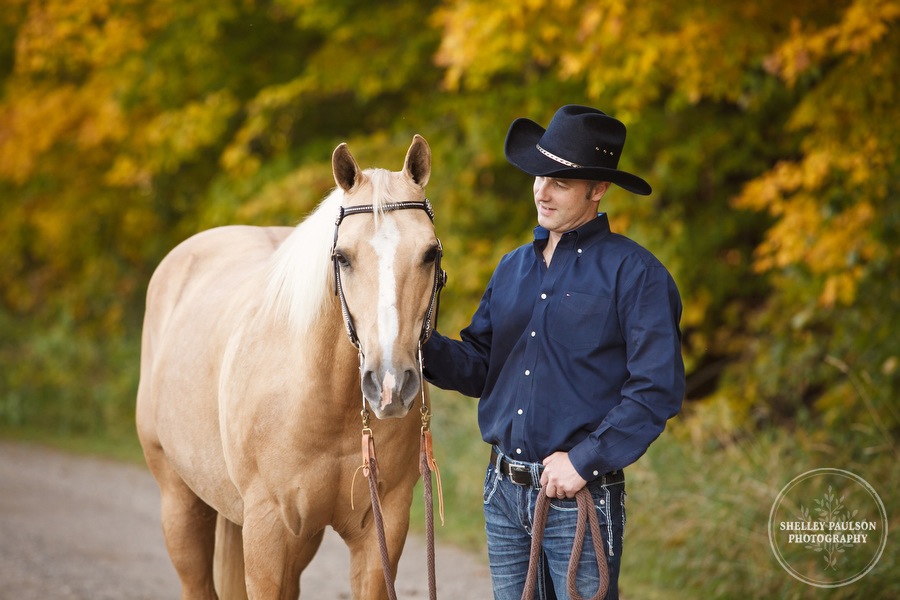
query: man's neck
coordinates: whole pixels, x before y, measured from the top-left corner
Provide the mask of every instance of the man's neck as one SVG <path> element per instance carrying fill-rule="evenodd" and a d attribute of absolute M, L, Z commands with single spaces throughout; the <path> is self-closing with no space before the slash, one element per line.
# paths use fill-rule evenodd
<path fill-rule="evenodd" d="M 556 247 L 561 238 L 561 234 L 551 231 L 550 230 L 546 246 L 542 252 L 545 264 L 549 268 Z"/>

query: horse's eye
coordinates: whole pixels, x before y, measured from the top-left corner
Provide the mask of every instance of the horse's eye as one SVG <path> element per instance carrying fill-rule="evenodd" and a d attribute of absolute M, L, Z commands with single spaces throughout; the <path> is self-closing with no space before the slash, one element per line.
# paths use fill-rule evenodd
<path fill-rule="evenodd" d="M 340 266 L 345 268 L 350 266 L 350 260 L 339 250 L 334 251 L 334 258 Z"/>
<path fill-rule="evenodd" d="M 423 262 L 425 265 L 434 263 L 437 258 L 440 251 L 438 247 L 434 246 L 427 250 L 423 258 Z"/>

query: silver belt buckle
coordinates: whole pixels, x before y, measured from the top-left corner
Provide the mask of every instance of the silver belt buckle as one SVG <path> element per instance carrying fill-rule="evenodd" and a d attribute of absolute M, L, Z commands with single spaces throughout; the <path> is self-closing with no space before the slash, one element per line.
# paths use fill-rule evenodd
<path fill-rule="evenodd" d="M 533 485 L 531 473 L 531 469 L 528 467 L 510 464 L 509 465 L 509 475 L 512 482 L 519 485 Z"/>

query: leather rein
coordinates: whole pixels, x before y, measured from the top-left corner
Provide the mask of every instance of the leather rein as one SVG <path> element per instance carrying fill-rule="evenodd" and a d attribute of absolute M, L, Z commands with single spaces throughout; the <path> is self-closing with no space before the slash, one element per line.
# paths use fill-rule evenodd
<path fill-rule="evenodd" d="M 425 314 L 418 342 L 418 357 L 422 404 L 421 408 L 420 471 L 423 478 L 426 513 L 426 542 L 429 594 L 430 600 L 436 600 L 436 582 L 434 553 L 434 528 L 432 486 L 432 471 L 436 475 L 439 499 L 439 513 L 443 524 L 444 514 L 440 474 L 433 453 L 433 445 L 430 428 L 431 413 L 426 399 L 422 347 L 436 327 L 439 308 L 440 293 L 447 281 L 447 273 L 441 268 L 442 246 L 438 238 L 432 292 Z M 340 271 L 340 258 L 337 252 L 337 244 L 339 228 L 345 217 L 357 214 L 373 214 L 377 211 L 384 212 L 412 209 L 423 210 L 434 223 L 434 213 L 430 202 L 426 199 L 420 202 L 411 201 L 384 204 L 376 208 L 373 204 L 341 207 L 335 222 L 334 237 L 331 255 L 334 269 L 335 293 L 339 298 L 346 331 L 351 342 L 358 349 L 361 378 L 364 361 L 363 352 L 344 293 Z M 397 599 L 387 547 L 381 502 L 377 489 L 377 464 L 373 431 L 369 427 L 370 415 L 363 395 L 361 412 L 362 424 L 362 470 L 368 481 L 385 582 L 390 600 Z"/>

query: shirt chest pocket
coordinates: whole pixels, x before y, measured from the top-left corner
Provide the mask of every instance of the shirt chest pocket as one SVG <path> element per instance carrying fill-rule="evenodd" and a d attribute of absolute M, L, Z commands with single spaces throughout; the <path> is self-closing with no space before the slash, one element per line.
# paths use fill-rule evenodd
<path fill-rule="evenodd" d="M 599 346 L 601 341 L 601 336 L 610 306 L 610 299 L 604 296 L 575 292 L 563 292 L 559 301 L 551 310 L 548 319 L 549 336 L 558 343 L 570 348 L 584 349 Z"/>

